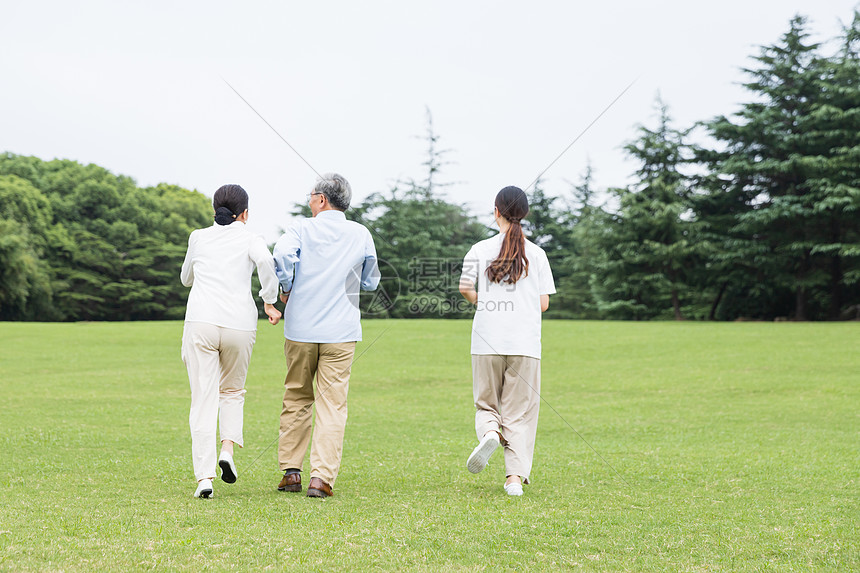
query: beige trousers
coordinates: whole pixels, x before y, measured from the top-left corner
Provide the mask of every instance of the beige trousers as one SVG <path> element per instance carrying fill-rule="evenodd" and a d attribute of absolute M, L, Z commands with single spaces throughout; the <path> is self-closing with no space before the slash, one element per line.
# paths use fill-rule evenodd
<path fill-rule="evenodd" d="M 245 389 L 245 381 L 256 335 L 255 331 L 236 330 L 199 322 L 185 322 L 183 333 L 181 355 L 188 371 L 191 393 L 191 404 L 189 418 L 192 440 L 192 460 L 196 479 L 213 478 L 216 474 L 216 428 L 220 426 L 220 439 L 233 441 L 241 447 L 243 443 L 243 412 Z"/>
<path fill-rule="evenodd" d="M 518 475 L 528 484 L 533 458 L 540 401 L 540 360 L 532 357 L 512 355 L 472 355 L 473 385 L 474 402 L 477 410 L 475 420 L 476 433 L 479 440 L 489 431 L 498 431 L 503 438 L 506 475 Z"/>
<path fill-rule="evenodd" d="M 311 445 L 310 462 L 311 468 L 310 477 L 316 477 L 333 486 L 337 478 L 342 456 L 343 440 L 347 418 L 347 399 L 350 374 L 356 343 L 311 343 L 297 342 L 286 339 L 285 346 L 287 369 L 282 412 L 280 418 L 280 432 L 278 456 L 281 470 L 293 468 L 302 470 L 313 426 L 313 439 Z M 312 386 L 315 375 L 317 382 L 316 395 Z M 312 425 L 311 407 L 315 408 L 315 419 Z"/>

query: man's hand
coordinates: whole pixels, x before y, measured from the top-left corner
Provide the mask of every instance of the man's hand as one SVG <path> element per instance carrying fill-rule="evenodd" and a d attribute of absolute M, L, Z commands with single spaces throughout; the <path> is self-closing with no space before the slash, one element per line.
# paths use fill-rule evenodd
<path fill-rule="evenodd" d="M 282 303 L 286 304 L 288 300 L 289 296 L 289 293 L 285 293 L 283 291 L 280 295 L 280 299 Z"/>
<path fill-rule="evenodd" d="M 277 325 L 282 315 L 282 313 L 273 305 L 268 303 L 264 303 L 264 311 L 268 317 L 268 321 L 273 325 Z"/>

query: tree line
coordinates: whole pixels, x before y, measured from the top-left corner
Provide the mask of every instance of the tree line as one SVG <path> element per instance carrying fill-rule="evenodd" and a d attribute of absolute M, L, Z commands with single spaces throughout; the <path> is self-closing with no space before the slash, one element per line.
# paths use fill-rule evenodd
<path fill-rule="evenodd" d="M 823 44 L 810 42 L 806 19 L 796 16 L 777 43 L 761 47 L 746 75 L 749 100 L 732 115 L 713 118 L 682 129 L 674 125 L 667 106 L 658 97 L 655 126 L 638 126 L 635 137 L 623 148 L 638 165 L 632 186 L 595 190 L 590 165 L 564 197 L 547 195 L 540 180 L 528 191 L 531 211 L 524 223 L 527 235 L 547 252 L 559 292 L 551 301 L 549 317 L 628 320 L 673 319 L 722 320 L 753 319 L 835 320 L 860 317 L 860 60 L 860 13 L 855 11 L 852 21 L 833 42 L 837 46 L 827 55 Z M 430 123 L 425 180 L 400 183 L 386 194 L 373 195 L 357 208 L 353 216 L 377 231 L 379 252 L 395 272 L 381 284 L 401 302 L 386 312 L 391 316 L 464 316 L 456 286 L 459 261 L 472 243 L 488 236 L 487 231 L 463 206 L 442 201 L 437 176 L 445 161 Z M 700 135 L 711 144 L 692 143 L 693 135 Z M 441 279 L 443 265 L 454 280 Z"/>
<path fill-rule="evenodd" d="M 750 97 L 733 115 L 717 117 L 682 130 L 673 125 L 666 106 L 659 101 L 656 127 L 638 127 L 637 137 L 624 148 L 638 163 L 635 185 L 610 190 L 617 206 L 612 209 L 594 205 L 588 171 L 573 192 L 573 208 L 557 208 L 555 199 L 536 192 L 536 212 L 549 214 L 534 220 L 533 234 L 551 250 L 560 278 L 570 315 L 620 319 L 683 318 L 731 320 L 740 318 L 816 320 L 860 317 L 860 45 L 860 13 L 855 11 L 852 23 L 844 28 L 833 54 L 823 54 L 823 44 L 810 42 L 805 18 L 796 16 L 778 43 L 760 48 L 744 85 Z M 689 143 L 692 130 L 703 130 L 712 145 Z"/>
<path fill-rule="evenodd" d="M 811 43 L 805 18 L 797 16 L 777 43 L 761 47 L 746 72 L 748 100 L 733 113 L 681 128 L 674 125 L 667 105 L 658 99 L 654 126 L 639 126 L 624 150 L 637 162 L 634 185 L 595 190 L 590 165 L 564 196 L 549 196 L 540 180 L 528 191 L 532 211 L 524 223 L 528 236 L 547 251 L 557 284 L 548 317 L 593 319 L 806 320 L 860 318 L 860 13 L 855 11 L 853 21 L 830 44 Z M 131 178 L 114 175 L 102 167 L 63 160 L 46 161 L 7 153 L 0 156 L 0 320 L 102 320 L 177 319 L 183 316 L 187 294 L 178 277 L 190 230 L 211 224 L 211 202 L 204 195 L 168 184 L 139 189 Z M 362 307 L 369 316 L 408 317 L 467 317 L 471 309 L 461 303 L 456 283 L 462 258 L 472 244 L 493 234 L 465 206 L 445 199 L 445 184 L 439 182 L 449 150 L 438 150 L 439 139 L 429 120 L 424 179 L 401 181 L 353 206 L 346 215 L 368 226 L 375 237 L 383 278 L 379 292 L 362 294 Z M 309 215 L 306 205 L 295 205 L 294 214 Z"/>
<path fill-rule="evenodd" d="M 187 291 L 178 280 L 189 234 L 193 229 L 209 225 L 212 220 L 211 201 L 202 194 L 171 185 L 161 184 L 154 187 L 138 188 L 130 177 L 114 175 L 102 167 L 65 160 L 48 161 L 5 153 L 0 156 L 0 319 L 41 321 L 179 319 L 183 317 Z"/>

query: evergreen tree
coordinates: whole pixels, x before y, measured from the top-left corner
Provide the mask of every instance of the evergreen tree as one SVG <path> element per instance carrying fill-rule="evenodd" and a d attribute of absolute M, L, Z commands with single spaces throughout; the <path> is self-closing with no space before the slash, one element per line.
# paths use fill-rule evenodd
<path fill-rule="evenodd" d="M 374 214 L 364 218 L 364 222 L 375 229 L 374 236 L 382 274 L 380 293 L 366 296 L 372 306 L 386 303 L 379 296 L 388 297 L 394 304 L 386 311 L 389 317 L 450 317 L 467 313 L 472 310 L 460 302 L 458 283 L 462 260 L 472 244 L 488 236 L 487 228 L 470 215 L 464 206 L 448 202 L 441 198 L 430 195 L 425 187 L 408 187 L 402 190 L 395 186 L 387 195 L 377 194 L 370 197 L 362 204 L 363 209 Z"/>
<path fill-rule="evenodd" d="M 826 273 L 827 259 L 839 251 L 839 237 L 826 237 L 833 232 L 833 212 L 822 211 L 822 201 L 835 190 L 828 178 L 833 163 L 825 159 L 846 142 L 845 135 L 825 125 L 837 115 L 835 106 L 826 104 L 827 64 L 819 55 L 819 44 L 808 42 L 805 19 L 799 16 L 791 21 L 789 30 L 776 45 L 763 47 L 756 59 L 758 68 L 745 70 L 753 79 L 744 86 L 755 95 L 755 101 L 744 104 L 733 120 L 722 115 L 708 124 L 711 135 L 726 147 L 721 151 L 700 153 L 714 175 L 708 180 L 710 194 L 697 203 L 698 215 L 709 224 L 708 230 L 721 245 L 714 269 L 732 280 L 728 303 L 734 315 L 748 310 L 752 316 L 769 317 L 790 314 L 801 320 L 822 315 L 821 289 L 832 279 L 832 273 Z"/>
<path fill-rule="evenodd" d="M 639 138 L 625 147 L 628 154 L 639 161 L 641 166 L 637 171 L 638 183 L 628 188 L 614 190 L 619 202 L 618 214 L 609 219 L 598 237 L 605 254 L 591 283 L 599 308 L 610 317 L 640 319 L 661 316 L 670 307 L 675 320 L 682 319 L 682 299 L 689 298 L 687 275 L 696 253 L 696 246 L 691 236 L 690 205 L 685 177 L 680 172 L 681 165 L 686 162 L 684 138 L 688 132 L 673 129 L 666 105 L 658 100 L 659 117 L 656 131 L 639 126 Z"/>
<path fill-rule="evenodd" d="M 600 235 L 600 226 L 606 221 L 606 213 L 596 203 L 596 191 L 593 186 L 593 169 L 589 161 L 578 184 L 572 186 L 571 197 L 567 202 L 568 206 L 562 216 L 562 225 L 566 232 L 559 237 L 565 252 L 558 269 L 552 268 L 556 277 L 557 293 L 554 297 L 553 306 L 561 310 L 558 315 L 568 318 L 596 319 L 600 316 L 590 285 L 600 247 L 595 238 Z"/>
<path fill-rule="evenodd" d="M 808 249 L 812 267 L 821 274 L 821 289 L 815 292 L 820 300 L 819 315 L 832 319 L 839 319 L 847 300 L 860 301 L 857 287 L 860 282 L 860 177 L 860 12 L 855 11 L 852 23 L 845 27 L 840 51 L 834 56 L 819 62 L 820 71 L 816 75 L 816 97 L 811 106 L 810 116 L 805 123 L 811 153 L 801 160 L 806 173 L 807 199 L 804 203 L 806 214 L 805 243 L 795 242 L 794 247 Z M 846 289 L 855 296 L 846 298 Z"/>
<path fill-rule="evenodd" d="M 452 151 L 438 148 L 440 137 L 434 129 L 429 108 L 424 139 L 427 144 L 427 156 L 422 165 L 427 172 L 421 184 L 411 180 L 397 182 L 387 194 L 373 194 L 349 215 L 370 226 L 373 230 L 382 277 L 378 292 L 364 295 L 363 310 L 378 316 L 382 310 L 390 317 L 463 317 L 471 315 L 472 308 L 463 301 L 458 288 L 462 261 L 472 244 L 488 236 L 488 229 L 469 213 L 465 206 L 447 201 L 438 191 L 452 184 L 439 181 L 442 167 L 450 163 L 445 157 Z"/>

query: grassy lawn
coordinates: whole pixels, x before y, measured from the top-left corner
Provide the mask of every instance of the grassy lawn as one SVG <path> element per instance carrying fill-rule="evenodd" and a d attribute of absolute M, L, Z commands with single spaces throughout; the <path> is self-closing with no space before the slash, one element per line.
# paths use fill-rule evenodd
<path fill-rule="evenodd" d="M 366 321 L 353 370 L 343 465 L 332 499 L 318 500 L 274 490 L 279 478 L 275 450 L 284 371 L 281 328 L 261 324 L 247 385 L 245 449 L 236 452 L 240 480 L 232 486 L 216 480 L 214 500 L 194 500 L 187 412 L 190 399 L 185 369 L 178 355 L 182 323 L 0 324 L 0 570 L 439 570 L 471 571 L 578 569 L 600 571 L 857 571 L 860 565 L 860 324 L 765 324 L 639 323 L 550 321 L 544 323 L 543 398 L 532 482 L 521 499 L 504 496 L 502 455 L 498 451 L 483 474 L 471 475 L 464 462 L 475 443 L 469 355 L 469 321 Z"/>

